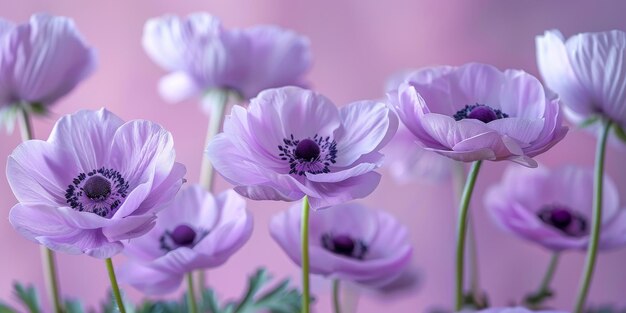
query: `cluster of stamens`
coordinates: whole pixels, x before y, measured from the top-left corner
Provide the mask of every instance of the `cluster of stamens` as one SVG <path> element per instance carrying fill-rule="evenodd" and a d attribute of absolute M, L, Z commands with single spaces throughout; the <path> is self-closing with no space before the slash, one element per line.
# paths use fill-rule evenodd
<path fill-rule="evenodd" d="M 278 146 L 280 159 L 289 162 L 290 170 L 289 174 L 305 175 L 306 173 L 317 174 L 330 172 L 329 166 L 335 162 L 337 152 L 336 143 L 330 136 L 323 137 L 316 134 L 313 138 L 297 139 L 292 135 L 288 138 L 283 139 L 284 144 Z"/>
<path fill-rule="evenodd" d="M 588 234 L 588 224 L 586 218 L 578 213 L 571 210 L 565 206 L 559 205 L 548 205 L 538 211 L 537 215 L 541 221 L 557 229 L 567 235 L 573 237 L 580 237 Z"/>
<path fill-rule="evenodd" d="M 165 231 L 161 236 L 159 240 L 160 245 L 160 249 L 166 252 L 171 251 L 180 247 L 187 247 L 191 248 L 194 246 L 203 238 L 208 234 L 208 231 L 197 230 L 192 227 L 185 224 L 179 225 L 171 231 Z"/>
<path fill-rule="evenodd" d="M 102 167 L 102 168 L 85 173 L 80 173 L 77 177 L 73 179 L 72 184 L 68 185 L 65 196 L 67 202 L 71 208 L 81 212 L 90 212 L 98 215 L 102 217 L 111 217 L 119 207 L 127 196 L 129 185 L 127 181 L 122 177 L 118 171 Z"/>
<path fill-rule="evenodd" d="M 325 249 L 334 253 L 340 255 L 348 257 L 359 260 L 363 260 L 367 253 L 368 249 L 367 245 L 361 240 L 355 239 L 348 235 L 335 235 L 328 233 L 323 235 L 322 236 L 321 241 L 322 245 Z"/>
<path fill-rule="evenodd" d="M 459 121 L 465 119 L 476 119 L 481 121 L 485 123 L 488 123 L 494 120 L 506 118 L 510 116 L 498 109 L 494 109 L 489 106 L 477 103 L 473 105 L 467 105 L 462 109 L 456 112 L 453 116 L 456 121 Z"/>

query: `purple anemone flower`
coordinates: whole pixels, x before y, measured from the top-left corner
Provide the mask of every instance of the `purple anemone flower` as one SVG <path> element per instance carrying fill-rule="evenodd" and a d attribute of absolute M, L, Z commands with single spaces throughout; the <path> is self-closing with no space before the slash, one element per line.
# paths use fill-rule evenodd
<path fill-rule="evenodd" d="M 14 116 L 15 108 L 20 107 L 37 112 L 45 111 L 47 106 L 53 103 L 68 93 L 80 82 L 94 71 L 96 63 L 95 51 L 85 43 L 77 30 L 73 20 L 63 17 L 59 17 L 43 14 L 36 14 L 31 17 L 28 23 L 16 25 L 4 20 L 0 19 L 0 55 L 2 60 L 0 64 L 0 125 L 5 123 L 7 127 L 12 127 Z"/>
<path fill-rule="evenodd" d="M 250 99 L 265 89 L 290 85 L 303 85 L 303 76 L 309 69 L 311 62 L 311 56 L 308 39 L 294 32 L 273 26 L 260 26 L 244 29 L 224 29 L 219 19 L 204 13 L 195 13 L 183 18 L 170 15 L 152 19 L 147 22 L 144 29 L 143 44 L 145 50 L 155 63 L 171 73 L 162 79 L 159 86 L 160 94 L 169 102 L 177 102 L 212 89 L 218 88 L 234 90 L 246 99 Z"/>
<path fill-rule="evenodd" d="M 373 171 L 381 165 L 383 155 L 378 152 L 392 137 L 397 127 L 397 117 L 386 104 L 372 101 L 355 102 L 339 109 L 327 98 L 314 92 L 296 87 L 285 87 L 263 91 L 252 100 L 248 108 L 235 106 L 224 122 L 224 132 L 215 137 L 208 145 L 207 153 L 216 170 L 235 186 L 235 190 L 246 197 L 256 200 L 271 200 L 296 201 L 308 195 L 312 209 L 319 209 L 369 195 L 379 183 L 380 175 Z"/>
<path fill-rule="evenodd" d="M 8 181 L 19 203 L 10 210 L 10 222 L 21 235 L 46 246 L 53 250 L 74 254 L 84 253 L 97 258 L 108 258 L 120 252 L 123 247 L 121 241 L 143 235 L 154 226 L 155 213 L 175 197 L 183 181 L 185 166 L 175 162 L 175 153 L 171 134 L 159 125 L 148 121 L 137 120 L 124 123 L 121 119 L 104 109 L 97 111 L 84 110 L 61 118 L 56 124 L 48 140 L 29 140 L 18 146 L 9 157 L 7 167 Z"/>
<path fill-rule="evenodd" d="M 538 243 L 551 250 L 558 251 L 573 249 L 583 250 L 587 248 L 590 234 L 593 197 L 593 170 L 574 166 L 565 166 L 552 170 L 542 167 L 535 169 L 512 167 L 508 168 L 501 183 L 490 188 L 485 196 L 485 205 L 498 225 L 504 229 L 530 241 Z M 599 249 L 609 249 L 626 244 L 626 209 L 619 208 L 619 195 L 616 186 L 609 177 L 604 177 L 602 229 L 599 244 Z"/>
<path fill-rule="evenodd" d="M 536 78 L 522 71 L 514 70 L 501 71 L 490 65 L 473 63 L 457 67 L 439 67 L 427 68 L 416 72 L 395 91 L 388 94 L 390 103 L 394 106 L 401 120 L 425 148 L 456 160 L 466 162 L 482 160 L 511 160 L 530 167 L 536 166 L 533 157 L 546 151 L 566 135 L 568 129 L 562 125 L 562 120 L 559 110 L 559 99 L 553 94 L 547 92 Z"/>
<path fill-rule="evenodd" d="M 325 276 L 329 278 L 354 282 L 364 286 L 378 288 L 388 285 L 394 281 L 407 270 L 411 260 L 412 248 L 408 240 L 408 230 L 389 214 L 381 210 L 373 210 L 356 203 L 349 203 L 335 206 L 326 210 L 313 212 L 310 217 L 310 261 L 311 273 Z M 298 238 L 301 230 L 301 204 L 296 204 L 289 209 L 275 216 L 270 222 L 270 231 L 273 238 L 296 264 L 301 265 L 301 246 Z"/>
<path fill-rule="evenodd" d="M 124 254 L 132 259 L 119 269 L 119 278 L 145 293 L 154 295 L 172 292 L 180 285 L 185 274 L 198 269 L 214 268 L 221 265 L 248 241 L 251 235 L 253 226 L 252 216 L 247 212 L 245 199 L 230 189 L 215 197 L 199 185 L 192 185 L 181 190 L 174 201 L 164 210 L 160 212 L 154 228 L 144 236 L 131 240 L 125 247 Z"/>
<path fill-rule="evenodd" d="M 624 52 L 626 45 L 626 32 L 615 30 L 606 32 L 578 34 L 565 41 L 563 35 L 557 30 L 545 31 L 544 36 L 538 36 L 536 40 L 537 60 L 539 69 L 548 87 L 557 92 L 565 105 L 565 114 L 576 124 L 592 117 L 600 115 L 613 121 L 622 127 L 626 127 L 626 65 L 626 56 Z"/>
<path fill-rule="evenodd" d="M 384 166 L 388 167 L 393 178 L 399 183 L 405 183 L 424 180 L 435 183 L 443 182 L 447 180 L 451 177 L 451 171 L 454 161 L 448 158 L 431 151 L 425 149 L 417 143 L 414 135 L 405 126 L 401 124 L 392 140 L 382 150 L 385 155 L 385 159 Z M 384 89 L 388 92 L 393 92 L 406 80 L 411 77 L 414 71 L 404 71 L 391 76 L 387 81 Z"/>
<path fill-rule="evenodd" d="M 471 311 L 465 310 L 461 312 L 464 313 L 570 313 L 566 311 L 550 310 L 544 310 L 536 311 L 530 310 L 526 308 L 520 307 L 511 307 L 507 308 L 491 308 L 478 311 Z"/>

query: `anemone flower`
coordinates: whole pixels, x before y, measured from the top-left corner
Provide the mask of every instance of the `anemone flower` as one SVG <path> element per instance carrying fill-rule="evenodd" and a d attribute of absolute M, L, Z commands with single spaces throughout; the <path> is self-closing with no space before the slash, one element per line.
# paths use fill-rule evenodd
<path fill-rule="evenodd" d="M 626 33 L 619 30 L 605 32 L 577 34 L 566 41 L 561 33 L 556 30 L 551 30 L 536 38 L 537 60 L 539 69 L 548 87 L 557 92 L 563 101 L 566 114 L 575 124 L 598 116 L 609 119 L 622 127 L 626 127 L 626 77 L 624 73 L 626 69 L 626 56 L 623 52 L 626 47 Z"/>
<path fill-rule="evenodd" d="M 370 289 L 393 289 L 396 282 L 401 284 L 401 275 L 407 274 L 411 260 L 412 248 L 409 242 L 407 229 L 389 214 L 381 210 L 374 210 L 356 203 L 347 203 L 312 213 L 310 219 L 310 237 L 311 273 L 322 275 L 335 281 L 334 301 L 337 307 L 339 295 L 338 285 L 339 281 L 351 282 Z M 297 239 L 302 229 L 302 217 L 299 209 L 301 205 L 295 205 L 271 219 L 270 231 L 273 238 L 293 262 L 302 266 L 301 247 Z"/>
<path fill-rule="evenodd" d="M 104 109 L 96 111 L 85 110 L 60 118 L 47 141 L 33 140 L 27 141 L 18 146 L 9 157 L 7 167 L 7 179 L 19 203 L 10 210 L 10 222 L 21 235 L 53 250 L 73 254 L 84 253 L 97 258 L 109 258 L 123 250 L 121 241 L 143 235 L 154 226 L 155 214 L 174 198 L 182 183 L 185 172 L 184 166 L 175 162 L 175 153 L 171 134 L 160 126 L 148 121 L 137 120 L 124 123 L 121 119 Z"/>
<path fill-rule="evenodd" d="M 0 126 L 5 126 L 8 130 L 12 129 L 16 113 L 22 110 L 37 113 L 44 113 L 48 111 L 48 106 L 67 94 L 79 83 L 92 73 L 96 64 L 95 51 L 85 43 L 77 30 L 73 20 L 65 17 L 59 17 L 43 14 L 36 14 L 31 17 L 28 23 L 14 25 L 7 21 L 0 19 L 0 54 L 2 58 L 0 65 Z"/>
<path fill-rule="evenodd" d="M 585 250 L 589 243 L 591 220 L 593 204 L 593 170 L 574 166 L 563 166 L 553 170 L 542 167 L 532 170 L 512 166 L 506 170 L 502 182 L 491 187 L 486 193 L 485 205 L 498 225 L 507 231 L 555 252 L 566 250 Z M 599 249 L 612 249 L 626 244 L 626 209 L 620 208 L 618 189 L 609 177 L 604 177 L 603 213 L 602 232 L 599 243 Z"/>
<path fill-rule="evenodd" d="M 509 160 L 531 167 L 537 166 L 533 157 L 546 151 L 565 136 L 567 128 L 562 125 L 558 98 L 545 90 L 537 79 L 523 71 L 509 70 L 502 72 L 490 65 L 473 63 L 457 67 L 444 67 L 426 68 L 415 73 L 394 92 L 389 93 L 389 101 L 395 108 L 400 118 L 424 148 L 459 161 L 469 162 L 483 160 Z"/>
<path fill-rule="evenodd" d="M 164 210 L 160 212 L 154 228 L 144 236 L 129 241 L 125 246 L 124 252 L 131 260 L 122 267 L 119 272 L 120 278 L 144 293 L 152 295 L 172 292 L 180 285 L 185 275 L 199 269 L 215 268 L 226 262 L 249 238 L 252 232 L 252 216 L 247 212 L 245 200 L 232 190 L 225 191 L 215 197 L 199 185 L 192 185 L 181 190 L 174 201 Z"/>
<path fill-rule="evenodd" d="M 177 102 L 212 89 L 231 89 L 247 99 L 254 97 L 262 90 L 270 88 L 303 84 L 303 76 L 309 69 L 311 62 L 311 56 L 308 39 L 294 32 L 274 26 L 258 26 L 245 29 L 225 29 L 217 18 L 205 13 L 194 13 L 185 18 L 169 15 L 151 19 L 145 25 L 143 37 L 143 47 L 152 60 L 170 73 L 160 81 L 159 90 L 162 96 L 170 102 Z"/>
<path fill-rule="evenodd" d="M 216 170 L 227 180 L 236 186 L 235 191 L 250 199 L 296 201 L 307 195 L 312 209 L 320 209 L 366 196 L 372 192 L 379 183 L 380 177 L 374 170 L 380 166 L 383 156 L 378 151 L 392 138 L 397 126 L 397 120 L 394 113 L 383 103 L 364 101 L 349 104 L 338 110 L 330 100 L 320 94 L 296 87 L 286 87 L 264 91 L 252 100 L 248 108 L 235 106 L 225 121 L 224 131 L 208 144 L 207 153 Z"/>

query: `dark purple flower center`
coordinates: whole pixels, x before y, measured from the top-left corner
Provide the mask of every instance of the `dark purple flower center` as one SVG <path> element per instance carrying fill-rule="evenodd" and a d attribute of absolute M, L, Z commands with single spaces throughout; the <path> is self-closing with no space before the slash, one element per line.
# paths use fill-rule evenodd
<path fill-rule="evenodd" d="M 317 174 L 330 172 L 330 165 L 336 163 L 336 157 L 337 151 L 336 146 L 336 142 L 329 137 L 331 136 L 322 137 L 317 134 L 311 138 L 295 139 L 293 135 L 288 138 L 283 139 L 283 144 L 277 146 L 280 152 L 279 157 L 284 161 L 288 161 L 290 168 L 289 174 L 305 175 L 306 173 Z"/>
<path fill-rule="evenodd" d="M 324 234 L 321 239 L 322 245 L 325 249 L 339 255 L 345 256 L 356 259 L 361 260 L 364 258 L 367 252 L 367 245 L 361 240 L 354 240 L 351 236 L 347 235 L 340 235 Z"/>
<path fill-rule="evenodd" d="M 587 222 L 585 217 L 571 210 L 565 206 L 559 205 L 549 205 L 542 208 L 537 214 L 540 220 L 549 225 L 572 237 L 580 237 L 588 234 Z"/>
<path fill-rule="evenodd" d="M 111 185 L 110 181 L 103 177 L 98 175 L 99 176 L 92 176 L 88 178 L 83 186 L 84 191 L 86 196 L 90 199 L 96 201 L 104 201 L 111 193 Z"/>
<path fill-rule="evenodd" d="M 102 217 L 110 218 L 116 211 L 123 202 L 127 195 L 129 187 L 128 182 L 116 170 L 103 168 L 79 174 L 71 183 L 66 190 L 65 198 L 70 207 L 81 212 L 88 212 L 96 214 Z"/>
<path fill-rule="evenodd" d="M 196 237 L 196 233 L 194 229 L 186 225 L 178 225 L 171 234 L 172 240 L 177 244 L 181 246 L 187 246 L 193 243 Z"/>
<path fill-rule="evenodd" d="M 310 139 L 302 139 L 297 145 L 295 149 L 295 153 L 294 154 L 297 159 L 308 162 L 314 161 L 315 159 L 319 157 L 321 151 L 319 145 L 314 141 Z"/>
<path fill-rule="evenodd" d="M 160 244 L 160 248 L 166 252 L 182 247 L 188 247 L 190 248 L 194 246 L 210 232 L 200 229 L 196 229 L 186 224 L 180 224 L 171 231 L 165 231 L 161 236 L 159 240 Z"/>
<path fill-rule="evenodd" d="M 495 109 L 487 105 L 479 104 L 474 105 L 467 105 L 462 109 L 456 112 L 453 117 L 457 121 L 464 119 L 476 119 L 481 121 L 485 123 L 488 123 L 494 120 L 499 119 L 506 118 L 510 116 L 498 109 Z"/>

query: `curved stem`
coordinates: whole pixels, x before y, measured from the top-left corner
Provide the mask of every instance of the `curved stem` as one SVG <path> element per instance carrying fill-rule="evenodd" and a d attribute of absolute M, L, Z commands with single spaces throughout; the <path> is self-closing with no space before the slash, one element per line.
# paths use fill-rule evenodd
<path fill-rule="evenodd" d="M 58 280 L 56 270 L 55 253 L 51 250 L 44 246 L 41 246 L 40 252 L 48 294 L 52 301 L 54 308 L 54 312 L 58 313 L 62 313 L 62 305 L 60 299 L 60 294 Z M 20 130 L 22 141 L 32 140 L 34 138 L 31 120 L 29 115 L 26 109 L 20 109 L 18 117 L 20 126 Z"/>
<path fill-rule="evenodd" d="M 310 208 L 309 201 L 307 195 L 303 199 L 302 215 L 301 222 L 301 243 L 302 277 L 302 285 L 303 295 L 302 308 L 301 313 L 310 313 L 310 299 L 309 276 L 309 212 Z"/>
<path fill-rule="evenodd" d="M 336 279 L 334 280 L 333 281 L 333 286 L 332 290 L 333 296 L 333 301 L 334 313 L 341 313 L 340 293 L 340 280 Z"/>
<path fill-rule="evenodd" d="M 225 90 L 216 90 L 208 93 L 202 101 L 210 102 L 206 105 L 210 106 L 210 119 L 208 125 L 203 153 L 200 176 L 200 184 L 208 190 L 212 192 L 214 181 L 214 170 L 208 158 L 204 153 L 204 151 L 211 139 L 217 135 L 221 129 L 225 111 L 228 101 L 229 93 Z"/>
<path fill-rule="evenodd" d="M 551 257 L 548 267 L 544 276 L 537 290 L 533 293 L 528 296 L 525 301 L 528 307 L 532 309 L 538 309 L 544 301 L 552 296 L 552 292 L 550 288 L 550 285 L 552 281 L 557 267 L 560 254 L 558 252 L 554 252 Z"/>
<path fill-rule="evenodd" d="M 117 281 L 111 258 L 110 258 L 105 259 L 105 260 L 109 277 L 113 294 L 115 298 L 120 312 L 122 313 L 126 313 L 123 300 L 120 291 Z"/>
<path fill-rule="evenodd" d="M 215 176 L 214 169 L 204 151 L 211 139 L 217 135 L 222 127 L 224 117 L 224 113 L 228 104 L 229 94 L 229 90 L 214 90 L 207 93 L 203 99 L 203 105 L 208 106 L 210 110 L 209 122 L 208 124 L 204 147 L 200 173 L 200 185 L 210 192 L 214 192 L 214 178 Z M 198 285 L 201 291 L 206 287 L 206 272 L 202 270 L 197 271 Z"/>
<path fill-rule="evenodd" d="M 191 313 L 198 313 L 198 311 L 194 285 L 193 280 L 193 276 L 192 272 L 190 272 L 186 274 L 187 286 L 187 297 L 188 307 Z"/>
<path fill-rule="evenodd" d="M 464 268 L 464 262 L 465 242 L 467 223 L 467 217 L 468 209 L 478 173 L 479 172 L 482 161 L 475 161 L 472 166 L 468 175 L 463 193 L 460 204 L 459 214 L 458 218 L 457 229 L 456 260 L 456 278 L 455 301 L 455 310 L 458 311 L 462 308 L 463 302 L 463 290 Z"/>
<path fill-rule="evenodd" d="M 594 200 L 592 226 L 584 271 L 577 298 L 574 313 L 582 313 L 586 300 L 594 270 L 597 256 L 598 245 L 601 227 L 602 215 L 602 205 L 604 164 L 607 140 L 612 124 L 611 120 L 603 121 L 603 129 L 597 144 L 595 159 L 594 188 Z"/>
<path fill-rule="evenodd" d="M 468 273 L 470 293 L 475 303 L 480 305 L 484 304 L 481 296 L 479 268 L 478 263 L 477 242 L 474 224 L 472 214 L 469 210 L 467 221 L 468 226 L 467 235 L 467 252 L 469 257 L 468 260 L 468 267 L 469 273 Z M 454 162 L 453 181 L 456 201 L 461 201 L 463 191 L 466 177 L 464 163 L 458 162 Z"/>

